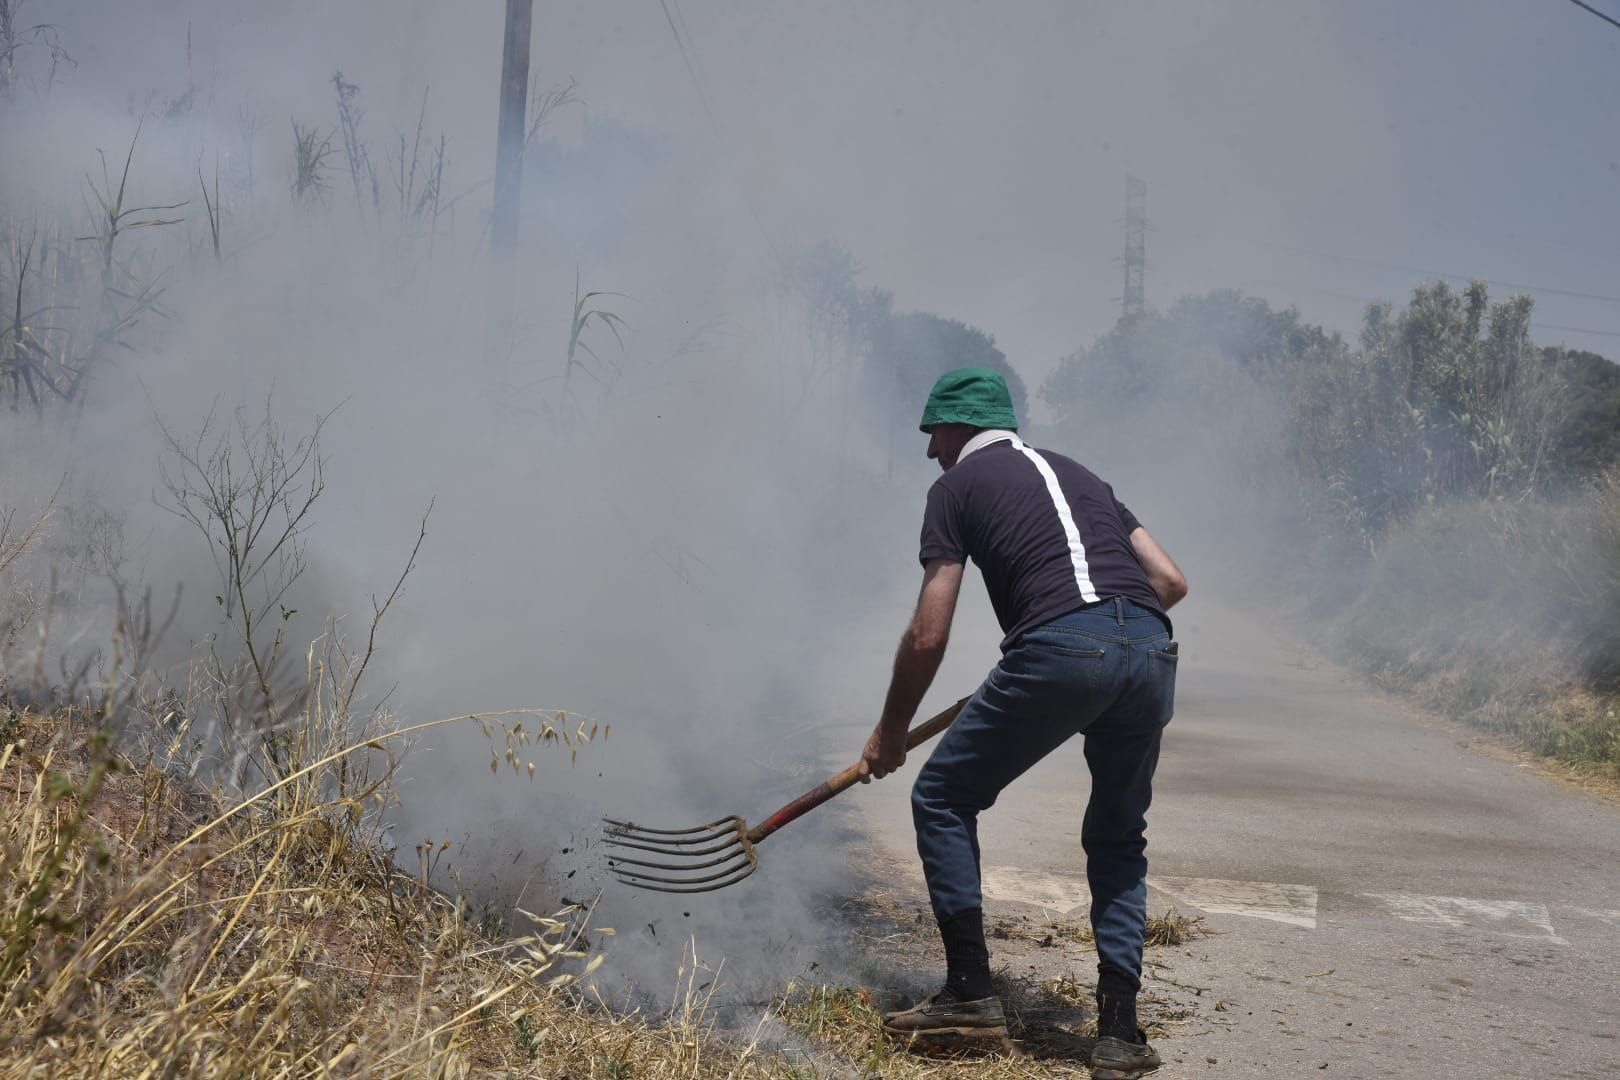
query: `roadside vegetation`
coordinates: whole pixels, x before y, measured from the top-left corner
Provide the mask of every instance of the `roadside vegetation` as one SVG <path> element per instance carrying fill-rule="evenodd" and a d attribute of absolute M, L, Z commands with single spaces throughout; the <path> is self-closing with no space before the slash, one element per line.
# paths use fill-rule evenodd
<path fill-rule="evenodd" d="M 1100 416 L 1149 410 L 1175 435 L 1162 442 L 1212 476 L 1223 505 L 1189 505 L 1188 517 L 1208 523 L 1214 544 L 1227 534 L 1245 538 L 1232 549 L 1277 597 L 1289 590 L 1332 628 L 1332 649 L 1380 683 L 1440 712 L 1560 761 L 1620 776 L 1620 367 L 1596 354 L 1533 345 L 1528 296 L 1492 302 L 1482 281 L 1457 292 L 1442 282 L 1417 288 L 1405 310 L 1372 304 L 1355 345 L 1252 298 L 1228 292 L 1188 299 L 1120 327 L 1065 362 L 1040 390 L 1059 427 L 1084 440 Z"/>
<path fill-rule="evenodd" d="M 0 750 L 0 891 L 6 899 L 0 984 L 9 1020 L 0 1043 L 0 1070 L 8 1075 L 119 1076 L 157 1072 L 193 1076 L 344 1075 L 462 1075 L 527 1062 L 539 1019 L 557 1010 L 564 963 L 576 966 L 585 942 L 579 911 L 568 910 L 496 940 L 461 900 L 441 894 L 400 869 L 360 822 L 381 788 L 344 786 L 337 781 L 342 755 L 297 764 L 280 783 L 233 802 L 178 772 L 109 708 L 94 706 L 47 715 L 9 709 Z"/>
<path fill-rule="evenodd" d="M 606 934 L 576 905 L 516 928 L 429 882 L 440 848 L 418 846 L 416 875 L 379 839 L 371 809 L 393 798 L 390 768 L 363 780 L 344 764 L 393 750 L 430 725 L 378 731 L 310 760 L 304 754 L 327 740 L 299 738 L 277 767 L 282 779 L 234 800 L 173 757 L 172 713 L 154 719 L 128 679 L 87 698 L 97 703 L 45 713 L 13 706 L 0 715 L 0 888 L 6 902 L 0 984 L 10 1022 L 0 1040 L 0 1070 L 10 1076 L 90 1077 L 160 1073 L 191 1076 L 540 1077 L 562 1080 L 808 1080 L 844 1076 L 999 1080 L 1088 1075 L 1089 1032 L 1064 1022 L 1085 1011 L 1090 989 L 1068 978 L 1041 985 L 1000 976 L 1019 1044 L 945 1059 L 915 1056 L 882 1034 L 879 1007 L 868 990 L 812 982 L 790 984 L 742 1029 L 713 1006 L 720 975 L 690 951 L 674 997 L 666 1006 L 629 1013 L 604 1006 L 580 980 L 596 967 L 595 941 Z M 508 748 L 579 741 L 556 715 L 451 718 L 437 723 L 499 724 Z M 1155 943 L 1176 944 L 1197 933 L 1192 922 L 1168 912 L 1154 923 Z M 332 716 L 311 709 L 306 725 L 330 725 Z"/>
<path fill-rule="evenodd" d="M 591 927 L 580 904 L 522 917 L 516 927 L 437 885 L 434 872 L 449 843 L 416 844 L 414 874 L 386 833 L 400 765 L 414 741 L 437 728 L 463 727 L 489 741 L 492 773 L 532 782 L 537 759 L 596 739 L 596 725 L 551 710 L 512 710 L 403 725 L 361 690 L 386 616 L 417 560 L 427 519 L 391 591 L 377 600 L 362 644 L 351 648 L 334 619 L 292 666 L 284 598 L 302 574 L 308 515 L 324 490 L 318 432 L 290 441 L 268 418 L 253 424 L 240 412 L 217 432 L 207 422 L 194 439 L 169 438 L 168 498 L 216 557 L 224 633 L 209 640 L 177 677 L 153 661 L 170 620 L 146 593 L 129 598 L 120 587 L 112 641 L 75 666 L 59 663 L 49 626 L 67 588 L 37 589 L 14 575 L 73 518 L 50 507 L 29 524 L 0 518 L 0 613 L 5 616 L 0 691 L 0 990 L 8 1022 L 0 1033 L 0 1074 L 52 1076 L 456 1076 L 530 1072 L 545 1045 L 549 1059 L 592 1067 L 600 1026 L 567 988 L 601 961 L 589 945 L 611 930 Z M 615 1031 L 640 1030 L 635 1019 L 614 1020 Z"/>
<path fill-rule="evenodd" d="M 548 1080 L 809 1080 L 845 1076 L 1001 1080 L 1087 1075 L 1088 1033 L 1051 1020 L 1083 1011 L 1090 989 L 1066 978 L 1043 984 L 1000 976 L 1019 1044 L 957 1058 L 918 1057 L 883 1036 L 879 1006 L 866 989 L 793 982 L 741 1029 L 714 1007 L 718 975 L 690 951 L 672 1001 L 633 1014 L 608 1008 L 586 989 L 596 939 L 612 931 L 589 926 L 588 912 L 574 906 L 515 928 L 428 882 L 437 851 L 417 849 L 421 873 L 408 873 L 375 834 L 370 806 L 392 798 L 389 770 L 357 784 L 342 764 L 402 746 L 416 730 L 389 729 L 307 760 L 297 752 L 283 761 L 284 777 L 248 796 L 226 797 L 170 755 L 169 717 L 151 717 L 130 679 L 93 704 L 43 712 L 11 707 L 0 713 L 0 890 L 5 899 L 0 984 L 9 1021 L 0 1040 L 0 1071 L 9 1076 L 95 1077 L 158 1074 L 191 1076 L 542 1077 Z M 504 722 L 507 746 L 574 739 L 554 715 L 455 718 L 440 723 Z M 1178 943 L 1197 929 L 1168 913 L 1155 926 L 1156 941 Z M 320 725 L 332 719 L 312 710 L 305 722 Z"/>

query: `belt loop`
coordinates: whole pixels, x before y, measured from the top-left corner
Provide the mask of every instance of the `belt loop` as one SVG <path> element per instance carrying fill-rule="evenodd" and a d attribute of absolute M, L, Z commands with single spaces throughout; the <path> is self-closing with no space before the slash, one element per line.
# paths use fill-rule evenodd
<path fill-rule="evenodd" d="M 1114 600 L 1115 613 L 1119 628 L 1123 630 L 1125 626 L 1124 600 L 1120 597 L 1116 596 Z"/>

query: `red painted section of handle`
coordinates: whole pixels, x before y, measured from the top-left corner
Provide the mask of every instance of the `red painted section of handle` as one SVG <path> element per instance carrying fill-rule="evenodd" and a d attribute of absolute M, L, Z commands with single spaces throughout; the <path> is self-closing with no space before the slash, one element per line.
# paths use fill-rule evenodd
<path fill-rule="evenodd" d="M 747 838 L 750 843 L 758 843 L 782 827 L 821 805 L 859 781 L 858 764 L 848 768 L 784 806 L 748 832 Z M 945 729 L 956 717 L 969 698 L 964 698 L 910 731 L 907 738 L 907 749 L 911 750 Z"/>
<path fill-rule="evenodd" d="M 837 793 L 828 782 L 824 782 L 816 788 L 802 795 L 783 807 L 749 831 L 748 838 L 750 842 L 757 843 L 780 828 L 834 797 Z"/>

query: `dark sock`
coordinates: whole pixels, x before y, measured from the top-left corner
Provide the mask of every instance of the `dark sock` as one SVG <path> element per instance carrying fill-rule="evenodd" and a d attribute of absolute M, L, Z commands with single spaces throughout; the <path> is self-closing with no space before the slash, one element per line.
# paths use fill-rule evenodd
<path fill-rule="evenodd" d="M 1097 992 L 1099 1037 L 1113 1037 L 1134 1043 L 1138 1041 L 1138 1025 L 1136 1013 L 1136 1001 L 1140 982 L 1125 972 L 1111 966 L 1100 966 Z"/>
<path fill-rule="evenodd" d="M 938 922 L 947 958 L 947 973 L 946 990 L 958 1001 L 973 1001 L 992 996 L 988 951 L 985 940 L 982 909 L 972 909 Z"/>

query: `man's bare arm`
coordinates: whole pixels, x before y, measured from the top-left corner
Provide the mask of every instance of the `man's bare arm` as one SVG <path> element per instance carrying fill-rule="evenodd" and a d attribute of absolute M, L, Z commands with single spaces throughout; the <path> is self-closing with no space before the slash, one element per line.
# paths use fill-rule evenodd
<path fill-rule="evenodd" d="M 1129 537 L 1139 561 L 1147 574 L 1149 582 L 1159 597 L 1163 609 L 1167 611 L 1188 594 L 1188 585 L 1185 577 L 1172 559 L 1144 528 L 1140 526 L 1130 533 Z"/>
<path fill-rule="evenodd" d="M 905 763 L 905 738 L 912 718 L 932 682 L 945 653 L 964 570 L 964 564 L 937 558 L 928 562 L 916 611 L 900 642 L 882 716 L 863 752 L 860 779 L 881 778 Z"/>

